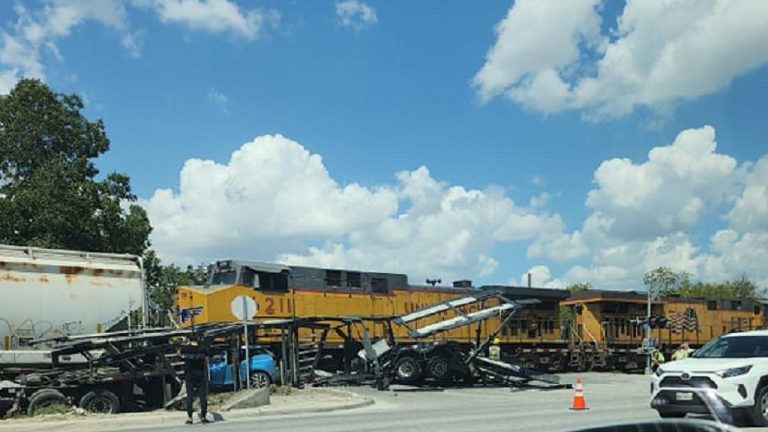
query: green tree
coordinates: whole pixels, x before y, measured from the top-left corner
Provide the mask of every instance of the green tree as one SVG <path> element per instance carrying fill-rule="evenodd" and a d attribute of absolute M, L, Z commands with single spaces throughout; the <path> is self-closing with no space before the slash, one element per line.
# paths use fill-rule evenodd
<path fill-rule="evenodd" d="M 150 290 L 150 299 L 158 310 L 162 312 L 170 310 L 174 303 L 174 299 L 176 288 L 183 285 L 202 285 L 206 283 L 207 277 L 206 267 L 202 265 L 193 266 L 189 264 L 184 270 L 175 264 L 163 265 L 161 261 L 153 250 L 148 250 L 144 257 L 144 266 L 147 284 Z"/>
<path fill-rule="evenodd" d="M 85 106 L 79 96 L 56 93 L 40 81 L 27 79 L 20 81 L 8 95 L 0 96 L 0 243 L 106 252 L 142 254 L 149 245 L 150 223 L 144 209 L 136 204 L 136 197 L 131 191 L 129 176 L 118 173 L 112 173 L 97 181 L 98 172 L 93 160 L 108 151 L 109 143 L 102 120 L 90 121 L 81 112 Z"/>
<path fill-rule="evenodd" d="M 560 306 L 559 311 L 560 322 L 561 326 L 570 325 L 573 321 L 574 315 L 573 308 L 570 306 Z M 581 283 L 576 283 L 569 285 L 566 289 L 572 293 L 585 292 L 593 289 L 592 285 L 586 281 Z"/>
<path fill-rule="evenodd" d="M 740 299 L 753 299 L 758 297 L 758 289 L 755 283 L 748 279 L 746 275 L 742 275 L 740 278 L 724 282 L 725 292 L 733 298 Z"/>
<path fill-rule="evenodd" d="M 644 282 L 647 287 L 661 293 L 665 296 L 672 296 L 689 299 L 694 298 L 750 299 L 758 298 L 759 294 L 757 286 L 744 275 L 739 278 L 723 282 L 717 283 L 698 281 L 692 283 L 690 274 L 685 272 L 675 272 L 668 268 L 661 267 L 648 272 L 644 277 Z"/>
<path fill-rule="evenodd" d="M 665 295 L 678 295 L 686 289 L 690 284 L 690 274 L 686 272 L 676 272 L 666 267 L 660 267 L 645 273 L 643 281 L 647 289 Z"/>
<path fill-rule="evenodd" d="M 569 285 L 566 289 L 570 291 L 572 293 L 582 292 L 592 290 L 593 288 L 591 284 L 587 282 L 583 282 L 581 283 L 576 283 Z"/>

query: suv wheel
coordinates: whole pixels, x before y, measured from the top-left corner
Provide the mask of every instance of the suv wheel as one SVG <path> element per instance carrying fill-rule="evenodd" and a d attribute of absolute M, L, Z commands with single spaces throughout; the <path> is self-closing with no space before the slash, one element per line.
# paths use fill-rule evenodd
<path fill-rule="evenodd" d="M 755 403 L 751 411 L 751 419 L 757 426 L 768 426 L 768 386 L 762 386 L 757 390 L 755 397 Z"/>

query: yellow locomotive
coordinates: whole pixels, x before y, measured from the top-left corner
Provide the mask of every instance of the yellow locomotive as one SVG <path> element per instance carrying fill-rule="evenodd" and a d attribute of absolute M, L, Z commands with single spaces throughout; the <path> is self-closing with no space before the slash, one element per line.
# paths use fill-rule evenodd
<path fill-rule="evenodd" d="M 237 321 L 231 310 L 232 300 L 242 295 L 252 298 L 257 305 L 256 319 L 307 317 L 338 317 L 353 316 L 368 318 L 400 316 L 426 306 L 457 297 L 494 290 L 513 300 L 538 298 L 538 303 L 524 307 L 508 320 L 499 335 L 503 354 L 516 356 L 529 366 L 552 370 L 635 369 L 642 367 L 644 357 L 637 351 L 645 336 L 642 320 L 646 315 L 645 293 L 592 290 L 573 294 L 566 290 L 519 287 L 495 285 L 475 287 L 468 281 L 454 282 L 452 286 L 411 285 L 404 274 L 368 272 L 232 260 L 216 261 L 209 269 L 209 283 L 204 286 L 182 286 L 177 289 L 176 300 L 181 325 Z M 758 303 L 750 301 L 666 299 L 652 303 L 652 315 L 657 317 L 651 333 L 657 344 L 673 347 L 686 340 L 696 347 L 729 331 L 762 327 L 765 320 L 765 309 Z M 433 339 L 455 341 L 468 347 L 497 328 L 506 317 L 500 316 L 483 322 L 445 332 Z M 372 337 L 386 337 L 384 325 L 370 319 L 365 326 Z M 401 343 L 413 343 L 406 329 L 393 326 L 394 337 Z M 330 346 L 341 346 L 342 340 L 329 335 Z"/>

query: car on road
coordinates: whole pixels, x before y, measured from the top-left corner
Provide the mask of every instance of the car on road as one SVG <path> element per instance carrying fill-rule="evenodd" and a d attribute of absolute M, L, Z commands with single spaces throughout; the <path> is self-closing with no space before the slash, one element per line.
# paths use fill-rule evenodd
<path fill-rule="evenodd" d="M 746 418 L 757 425 L 768 426 L 768 330 L 756 330 L 725 335 L 709 342 L 687 359 L 662 364 L 651 377 L 651 407 L 657 411 L 662 418 L 683 417 L 687 414 L 714 414 L 721 419 L 725 416 L 731 419 Z"/>
<path fill-rule="evenodd" d="M 263 388 L 267 387 L 275 381 L 276 371 L 274 356 L 267 350 L 257 346 L 250 347 L 250 382 L 251 388 Z M 228 352 L 226 350 L 213 353 L 209 366 L 209 370 L 210 384 L 213 389 L 222 389 L 231 388 L 234 383 L 234 369 L 232 361 L 229 358 Z M 247 376 L 248 370 L 246 366 L 246 361 L 245 359 L 240 362 L 239 373 L 241 382 L 244 386 L 247 381 Z M 246 357 L 244 351 L 242 357 Z"/>

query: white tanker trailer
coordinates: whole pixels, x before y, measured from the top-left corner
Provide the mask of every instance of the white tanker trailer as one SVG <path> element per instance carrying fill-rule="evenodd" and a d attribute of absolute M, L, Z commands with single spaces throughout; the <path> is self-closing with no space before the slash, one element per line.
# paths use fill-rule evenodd
<path fill-rule="evenodd" d="M 141 258 L 133 255 L 98 253 L 0 245 L 0 367 L 38 365 L 46 362 L 45 345 L 32 346 L 32 342 L 63 336 L 106 332 L 121 323 L 133 327 L 146 326 L 146 290 Z"/>

